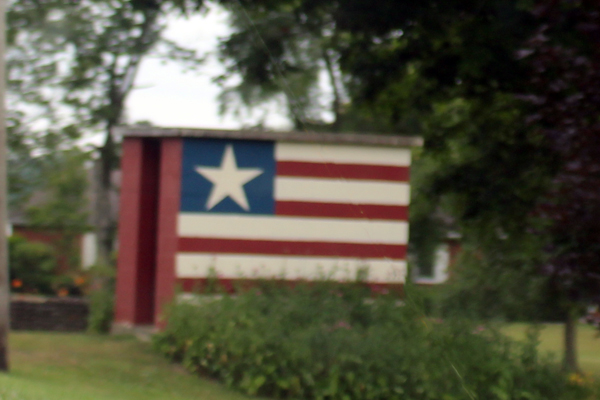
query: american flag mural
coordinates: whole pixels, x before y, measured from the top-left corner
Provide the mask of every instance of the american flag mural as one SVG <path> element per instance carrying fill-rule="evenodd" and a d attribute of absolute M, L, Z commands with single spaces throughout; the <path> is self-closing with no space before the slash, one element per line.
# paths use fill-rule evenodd
<path fill-rule="evenodd" d="M 183 138 L 180 205 L 177 221 L 178 244 L 175 265 L 176 279 L 204 278 L 212 274 L 231 279 L 250 279 L 257 278 L 354 280 L 359 271 L 366 275 L 366 281 L 377 283 L 403 283 L 406 275 L 406 249 L 408 238 L 408 223 L 410 150 L 406 148 L 344 144 L 306 143 L 259 140 L 233 140 L 217 138 Z"/>

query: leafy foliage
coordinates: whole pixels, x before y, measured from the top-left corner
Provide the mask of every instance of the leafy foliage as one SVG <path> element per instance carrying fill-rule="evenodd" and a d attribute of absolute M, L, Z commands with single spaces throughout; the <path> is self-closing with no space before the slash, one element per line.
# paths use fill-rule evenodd
<path fill-rule="evenodd" d="M 40 162 L 45 169 L 41 174 L 42 183 L 39 191 L 45 198 L 43 202 L 26 209 L 30 224 L 35 227 L 52 231 L 59 233 L 58 238 L 54 244 L 58 252 L 65 260 L 70 269 L 74 269 L 79 266 L 79 244 L 77 240 L 80 235 L 90 229 L 88 218 L 88 200 L 87 196 L 88 178 L 88 171 L 85 167 L 85 162 L 89 160 L 89 155 L 78 150 L 74 149 L 69 151 L 59 152 L 43 158 Z"/>
<path fill-rule="evenodd" d="M 42 169 L 40 165 L 39 158 L 33 156 L 34 147 L 29 140 L 31 136 L 27 125 L 23 120 L 23 116 L 19 113 L 9 113 L 6 120 L 7 138 L 7 164 L 8 182 L 9 186 L 8 191 L 9 196 L 8 203 L 9 210 L 19 210 L 29 200 L 31 196 L 41 186 L 41 178 L 40 173 Z"/>
<path fill-rule="evenodd" d="M 566 316 L 566 307 L 564 299 L 554 285 L 550 283 L 550 278 L 539 273 L 540 260 L 535 258 L 541 254 L 539 242 L 535 243 L 529 238 L 523 237 L 523 242 L 518 249 L 513 248 L 512 242 L 503 241 L 503 252 L 501 246 L 495 245 L 493 250 L 483 250 L 467 242 L 455 266 L 450 281 L 442 288 L 436 288 L 438 292 L 436 298 L 432 299 L 431 313 L 442 317 L 459 316 L 482 320 L 526 321 L 531 322 L 565 321 Z M 491 240 L 498 240 L 492 236 Z"/>
<path fill-rule="evenodd" d="M 8 240 L 9 250 L 9 269 L 13 290 L 21 292 L 45 294 L 53 294 L 53 289 L 52 284 L 55 277 L 56 261 L 56 254 L 53 248 L 47 244 L 28 241 L 24 238 L 13 234 Z"/>
<path fill-rule="evenodd" d="M 92 292 L 89 297 L 90 301 L 90 312 L 88 320 L 88 331 L 91 332 L 104 334 L 110 332 L 114 313 L 114 292 L 103 288 Z"/>
<path fill-rule="evenodd" d="M 79 234 L 87 229 L 87 202 L 86 193 L 88 186 L 87 172 L 85 163 L 90 161 L 89 154 L 75 149 L 61 152 L 44 158 L 44 170 L 41 175 L 44 183 L 43 189 L 48 200 L 38 206 L 33 206 L 28 209 L 30 220 L 32 224 L 40 227 L 60 229 L 62 231 L 72 231 Z"/>
<path fill-rule="evenodd" d="M 282 398 L 333 399 L 462 399 L 468 398 L 509 399 L 584 398 L 586 389 L 573 386 L 550 364 L 537 358 L 534 342 L 518 345 L 491 331 L 483 331 L 470 324 L 451 320 L 440 322 L 422 318 L 414 307 L 402 305 L 395 297 L 368 298 L 363 288 L 324 285 L 298 286 L 293 289 L 266 287 L 236 296 L 174 304 L 169 311 L 167 328 L 156 336 L 155 345 L 160 351 L 181 362 L 189 370 L 216 378 L 249 394 L 266 395 Z"/>
<path fill-rule="evenodd" d="M 335 119 L 328 129 L 335 131 L 340 129 L 347 96 L 344 79 L 339 63 L 345 39 L 337 29 L 334 19 L 335 2 L 324 2 L 321 7 L 309 8 L 305 2 L 269 2 L 266 8 L 262 2 L 232 1 L 221 1 L 231 12 L 231 24 L 235 32 L 221 41 L 219 53 L 228 70 L 216 80 L 225 88 L 220 98 L 224 111 L 240 100 L 242 105 L 249 107 L 257 107 L 268 101 L 282 97 L 290 118 L 296 129 L 317 128 L 325 124 L 322 116 L 323 110 L 332 113 Z M 321 71 L 327 75 L 329 88 L 332 93 L 328 104 L 323 104 L 322 83 L 319 78 Z M 242 82 L 233 85 L 229 82 L 232 77 L 240 77 Z"/>
<path fill-rule="evenodd" d="M 556 154 L 560 166 L 553 178 L 551 189 L 538 207 L 539 216 L 551 222 L 550 231 L 553 237 L 546 249 L 552 256 L 545 265 L 545 272 L 554 277 L 555 283 L 570 300 L 575 302 L 600 301 L 600 224 L 600 119 L 600 71 L 600 8 L 596 2 L 584 1 L 576 4 L 567 1 L 543 2 L 534 10 L 542 25 L 519 53 L 532 69 L 530 90 L 525 97 L 532 105 L 532 111 L 528 118 Z"/>
<path fill-rule="evenodd" d="M 112 325 L 114 315 L 115 293 L 115 282 L 116 272 L 113 266 L 97 265 L 90 268 L 90 275 L 94 283 L 89 297 L 90 301 L 90 311 L 88 321 L 88 331 L 94 333 L 105 334 L 110 332 Z"/>
<path fill-rule="evenodd" d="M 124 121 L 125 100 L 134 86 L 134 80 L 142 59 L 151 53 L 164 59 L 179 61 L 193 68 L 201 61 L 194 52 L 161 37 L 165 24 L 165 15 L 169 12 L 187 12 L 199 9 L 203 3 L 183 0 L 120 0 L 116 1 L 96 0 L 69 1 L 51 0 L 40 1 L 21 0 L 12 2 L 8 11 L 9 77 L 9 89 L 13 100 L 10 104 L 15 116 L 34 114 L 37 129 L 28 131 L 28 140 L 44 144 L 43 148 L 52 151 L 70 146 L 84 134 L 103 133 L 105 140 L 99 151 L 99 172 L 95 178 L 98 183 L 97 202 L 94 206 L 100 256 L 104 263 L 109 261 L 116 225 L 112 218 L 113 212 L 109 197 L 112 190 L 111 172 L 118 166 L 118 147 L 110 129 Z"/>

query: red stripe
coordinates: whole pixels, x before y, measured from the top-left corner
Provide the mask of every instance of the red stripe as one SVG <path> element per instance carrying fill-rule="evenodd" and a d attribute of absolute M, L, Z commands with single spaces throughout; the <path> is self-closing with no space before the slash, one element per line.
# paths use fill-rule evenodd
<path fill-rule="evenodd" d="M 277 161 L 277 176 L 307 177 L 330 178 L 339 178 L 363 180 L 377 180 L 390 181 L 409 182 L 410 167 L 351 164 L 317 163 L 305 162 L 283 161 Z"/>
<path fill-rule="evenodd" d="M 216 283 L 213 278 L 209 289 L 209 278 L 180 278 L 176 280 L 182 291 L 186 293 L 217 293 L 221 294 L 224 292 L 232 294 L 239 290 L 249 287 L 252 282 L 245 279 L 229 279 L 217 278 Z"/>
<path fill-rule="evenodd" d="M 299 242 L 229 239 L 195 238 L 187 238 L 179 237 L 178 252 L 222 253 L 241 254 L 296 255 L 301 256 L 326 256 L 372 258 L 383 258 L 404 259 L 406 255 L 406 245 L 400 245 L 345 243 L 319 242 Z"/>
<path fill-rule="evenodd" d="M 290 201 L 277 201 L 275 207 L 275 214 L 285 216 L 305 216 L 324 217 L 364 219 L 374 219 L 397 220 L 404 221 L 408 220 L 408 206 L 370 205 L 335 203 L 318 203 Z"/>

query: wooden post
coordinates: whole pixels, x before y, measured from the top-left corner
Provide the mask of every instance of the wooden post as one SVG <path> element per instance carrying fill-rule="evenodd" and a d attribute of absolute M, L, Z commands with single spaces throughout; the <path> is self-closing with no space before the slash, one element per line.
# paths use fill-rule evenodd
<path fill-rule="evenodd" d="M 7 201 L 8 197 L 7 188 L 6 144 L 5 103 L 5 64 L 4 57 L 5 53 L 6 27 L 5 22 L 6 0 L 0 0 L 0 371 L 7 372 L 9 368 L 8 357 L 8 335 L 10 323 L 10 304 L 7 237 Z"/>
<path fill-rule="evenodd" d="M 572 373 L 576 373 L 580 372 L 578 363 L 577 350 L 577 327 L 578 319 L 577 308 L 573 304 L 569 304 L 565 323 L 564 344 L 564 352 L 563 369 L 567 372 Z"/>

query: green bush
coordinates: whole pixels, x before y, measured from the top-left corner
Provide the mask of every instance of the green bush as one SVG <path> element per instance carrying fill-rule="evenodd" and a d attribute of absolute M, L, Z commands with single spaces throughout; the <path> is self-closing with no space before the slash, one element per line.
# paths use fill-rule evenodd
<path fill-rule="evenodd" d="M 110 332 L 114 314 L 114 289 L 115 273 L 114 268 L 106 266 L 93 266 L 90 271 L 93 288 L 89 296 L 90 304 L 90 310 L 88 320 L 88 331 L 102 334 Z"/>
<path fill-rule="evenodd" d="M 57 266 L 55 250 L 47 244 L 36 242 L 30 242 L 18 235 L 14 235 L 8 238 L 9 254 L 9 261 L 10 277 L 12 284 L 12 290 L 20 292 L 46 294 L 53 294 L 53 289 L 52 284 L 55 277 L 54 272 Z"/>
<path fill-rule="evenodd" d="M 539 265 L 516 261 L 503 263 L 496 259 L 501 256 L 495 254 L 482 256 L 477 249 L 469 249 L 464 251 L 453 267 L 453 274 L 448 283 L 437 288 L 431 288 L 431 292 L 438 290 L 433 299 L 432 311 L 440 317 L 460 316 L 478 319 L 530 322 L 563 322 L 566 318 L 566 311 L 563 297 L 549 277 L 540 274 Z"/>
<path fill-rule="evenodd" d="M 112 291 L 104 289 L 100 289 L 92 292 L 89 297 L 90 301 L 90 310 L 88 318 L 88 331 L 95 333 L 108 333 L 110 330 L 113 318 L 114 302 L 114 294 Z"/>
<path fill-rule="evenodd" d="M 435 321 L 422 318 L 416 307 L 405 305 L 393 296 L 368 297 L 363 288 L 325 284 L 305 286 L 256 289 L 233 297 L 227 295 L 217 299 L 182 302 L 171 306 L 164 331 L 155 336 L 155 348 L 192 371 L 218 379 L 249 394 L 286 398 L 351 400 L 358 399 L 583 399 L 585 389 L 571 383 L 551 363 L 538 358 L 534 341 L 524 344 L 514 343 L 492 330 L 484 330 L 464 321 Z"/>

